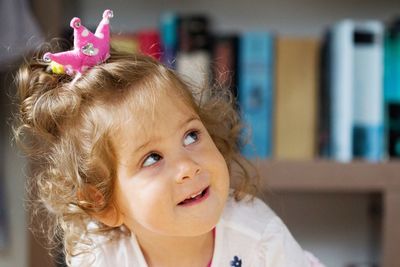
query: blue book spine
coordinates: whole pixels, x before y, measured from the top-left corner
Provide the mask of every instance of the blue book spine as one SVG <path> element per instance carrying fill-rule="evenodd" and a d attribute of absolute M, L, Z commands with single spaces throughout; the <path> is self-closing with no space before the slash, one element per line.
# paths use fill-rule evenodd
<path fill-rule="evenodd" d="M 239 52 L 239 77 L 238 94 L 239 104 L 245 129 L 243 133 L 244 138 L 247 142 L 242 149 L 242 154 L 248 158 L 269 158 L 272 154 L 273 98 L 273 81 L 274 73 L 273 69 L 274 39 L 270 33 L 266 32 L 246 32 L 240 37 Z"/>
<path fill-rule="evenodd" d="M 354 156 L 364 159 L 368 161 L 375 162 L 383 160 L 385 155 L 384 113 L 383 82 L 383 25 L 377 21 L 369 21 L 356 25 L 354 36 L 354 112 Z"/>
<path fill-rule="evenodd" d="M 176 69 L 176 58 L 178 42 L 178 16 L 173 13 L 166 13 L 161 16 L 160 23 L 160 32 L 162 44 L 162 53 L 161 62 L 168 67 L 172 69 Z"/>
<path fill-rule="evenodd" d="M 331 101 L 330 106 L 330 112 L 329 143 L 331 158 L 337 161 L 344 162 L 348 162 L 352 160 L 353 152 L 353 89 L 353 37 L 354 23 L 350 20 L 344 20 L 333 26 L 330 33 L 329 58 L 329 69 L 330 73 L 329 78 L 329 92 Z"/>

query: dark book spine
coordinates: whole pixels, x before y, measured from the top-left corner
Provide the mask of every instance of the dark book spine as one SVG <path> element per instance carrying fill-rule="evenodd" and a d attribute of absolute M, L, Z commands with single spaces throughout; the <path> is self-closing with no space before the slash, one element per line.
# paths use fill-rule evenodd
<path fill-rule="evenodd" d="M 388 120 L 389 124 L 388 133 L 388 143 L 389 153 L 390 157 L 396 158 L 400 158 L 400 103 L 391 103 L 389 104 L 388 105 Z"/>
<path fill-rule="evenodd" d="M 178 17 L 178 30 L 179 34 L 178 47 L 179 52 L 183 52 L 188 53 L 200 50 L 210 51 L 210 30 L 209 32 L 210 23 L 208 17 L 204 15 L 184 15 Z"/>
<path fill-rule="evenodd" d="M 320 85 L 318 97 L 318 131 L 317 135 L 318 141 L 318 150 L 320 157 L 324 158 L 328 158 L 332 156 L 331 147 L 331 135 L 330 137 L 331 129 L 331 101 L 330 92 L 331 88 L 330 73 L 331 72 L 329 60 L 330 58 L 330 52 L 331 34 L 328 30 L 324 38 L 321 48 L 320 65 Z"/>
<path fill-rule="evenodd" d="M 224 36 L 215 36 L 213 40 L 212 51 L 212 76 L 213 82 L 216 86 L 229 89 L 236 99 L 237 95 L 238 69 L 238 35 L 226 35 Z"/>

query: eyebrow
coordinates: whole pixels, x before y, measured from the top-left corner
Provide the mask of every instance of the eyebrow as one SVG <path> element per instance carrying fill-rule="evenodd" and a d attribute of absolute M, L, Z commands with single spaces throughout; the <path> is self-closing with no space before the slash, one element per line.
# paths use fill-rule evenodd
<path fill-rule="evenodd" d="M 150 139 L 141 145 L 134 149 L 134 154 L 138 153 L 140 151 L 149 145 L 152 141 L 160 139 L 158 138 L 154 138 L 156 139 L 151 138 Z M 191 116 L 193 117 L 190 117 L 182 123 L 181 123 L 177 129 L 177 130 L 188 124 L 193 121 L 198 120 L 200 121 L 200 118 L 196 116 Z"/>

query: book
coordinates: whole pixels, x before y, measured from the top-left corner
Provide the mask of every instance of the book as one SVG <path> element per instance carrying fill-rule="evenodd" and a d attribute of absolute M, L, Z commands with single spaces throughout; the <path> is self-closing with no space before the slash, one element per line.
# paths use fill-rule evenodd
<path fill-rule="evenodd" d="M 383 97 L 383 26 L 381 22 L 377 21 L 356 22 L 353 35 L 354 51 L 354 76 L 353 91 L 354 107 L 353 111 L 354 127 L 353 131 L 354 137 L 354 157 L 364 159 L 368 161 L 375 162 L 383 160 L 385 153 L 385 147 L 383 107 L 384 100 Z"/>
<path fill-rule="evenodd" d="M 118 51 L 132 53 L 137 53 L 139 50 L 139 44 L 135 34 L 133 33 L 126 33 L 122 34 L 112 34 L 111 39 L 111 47 L 116 50 Z"/>
<path fill-rule="evenodd" d="M 400 101 L 400 62 L 400 17 L 392 22 L 387 28 L 384 39 L 384 97 L 386 101 Z"/>
<path fill-rule="evenodd" d="M 198 90 L 195 94 L 196 98 L 206 97 L 208 96 L 202 94 L 202 88 L 209 86 L 211 79 L 211 72 L 210 68 L 211 64 L 210 43 L 209 20 L 207 16 L 201 15 L 188 15 L 184 16 L 179 16 L 178 23 L 179 34 L 178 49 L 176 60 L 176 69 L 178 73 L 185 80 L 193 84 Z"/>
<path fill-rule="evenodd" d="M 331 80 L 330 82 L 331 74 L 330 65 L 331 37 L 331 31 L 327 30 L 324 34 L 321 44 L 320 57 L 319 63 L 320 67 L 319 76 L 320 76 L 319 83 L 318 97 L 317 118 L 318 119 L 317 126 L 317 142 L 318 156 L 322 158 L 332 158 L 331 143 L 331 101 Z"/>
<path fill-rule="evenodd" d="M 320 42 L 315 39 L 279 37 L 276 42 L 276 83 L 275 100 L 274 153 L 274 157 L 278 159 L 314 159 L 316 155 L 317 99 L 317 91 L 319 63 L 319 56 Z"/>
<path fill-rule="evenodd" d="M 239 38 L 237 34 L 227 34 L 221 35 L 214 36 L 213 40 L 212 49 L 212 75 L 213 83 L 218 87 L 229 89 L 232 93 L 234 97 L 237 97 L 238 73 L 238 46 Z"/>
<path fill-rule="evenodd" d="M 160 33 L 161 37 L 162 49 L 161 62 L 168 67 L 172 69 L 176 69 L 176 56 L 178 45 L 178 15 L 172 12 L 168 12 L 161 15 L 160 21 Z"/>
<path fill-rule="evenodd" d="M 385 35 L 384 50 L 384 89 L 385 111 L 385 116 L 386 133 L 387 144 L 386 142 L 388 156 L 394 158 L 400 158 L 400 16 L 389 25 Z"/>
<path fill-rule="evenodd" d="M 330 127 L 329 125 L 330 132 L 329 136 L 330 150 L 330 155 L 332 159 L 341 162 L 350 162 L 353 158 L 353 91 L 354 55 L 353 42 L 354 22 L 350 20 L 344 20 L 334 24 L 330 30 L 329 58 L 328 62 L 329 66 L 329 78 L 330 110 Z"/>
<path fill-rule="evenodd" d="M 161 48 L 161 40 L 159 31 L 156 29 L 144 29 L 137 32 L 136 35 L 137 40 L 139 48 L 139 51 L 144 54 L 147 55 L 151 56 L 158 60 L 160 60 L 162 55 Z"/>
<path fill-rule="evenodd" d="M 238 97 L 242 119 L 245 129 L 242 136 L 243 143 L 241 153 L 248 158 L 268 158 L 272 156 L 272 148 L 273 134 L 272 130 L 273 124 L 273 99 L 274 59 L 275 43 L 273 35 L 267 32 L 245 32 L 240 36 L 239 45 L 239 76 Z"/>

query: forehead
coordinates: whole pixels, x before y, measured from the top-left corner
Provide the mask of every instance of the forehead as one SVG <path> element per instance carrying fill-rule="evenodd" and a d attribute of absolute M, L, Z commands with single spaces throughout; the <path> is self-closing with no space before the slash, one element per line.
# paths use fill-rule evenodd
<path fill-rule="evenodd" d="M 119 122 L 116 128 L 118 141 L 119 145 L 125 145 L 134 143 L 138 144 L 152 138 L 161 138 L 163 134 L 168 134 L 189 118 L 198 116 L 193 106 L 174 90 L 168 91 L 166 90 L 158 91 L 151 90 L 148 92 L 131 95 L 121 107 L 119 114 Z"/>

